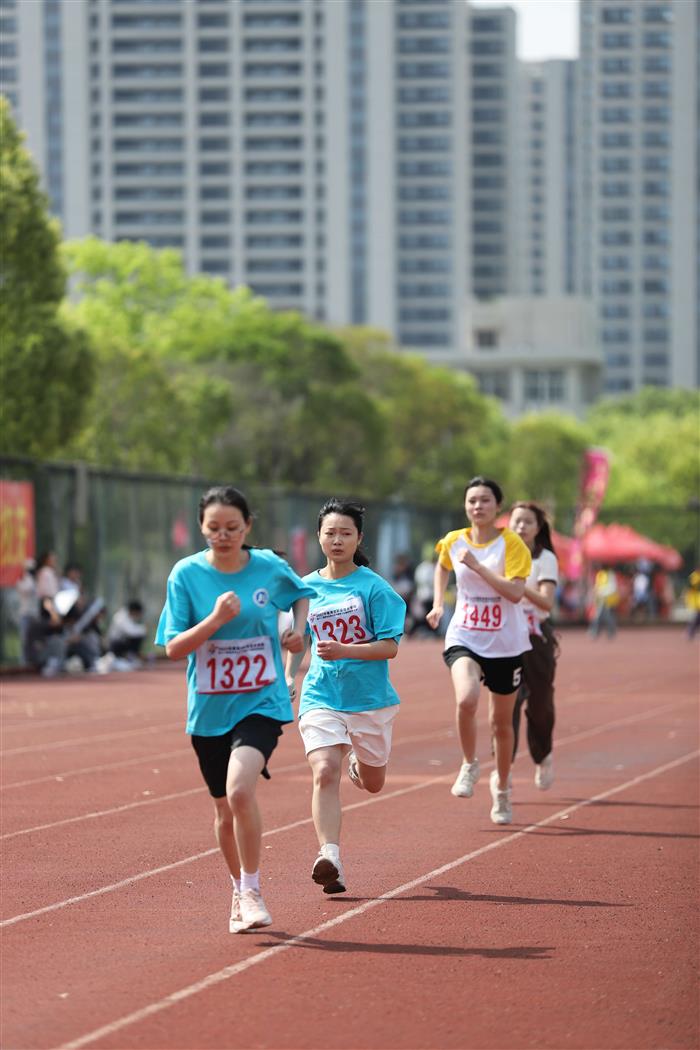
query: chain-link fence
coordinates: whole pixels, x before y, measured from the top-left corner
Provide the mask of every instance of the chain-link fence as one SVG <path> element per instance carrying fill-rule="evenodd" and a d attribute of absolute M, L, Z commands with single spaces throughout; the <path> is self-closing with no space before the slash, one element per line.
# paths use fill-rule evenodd
<path fill-rule="evenodd" d="M 55 550 L 60 566 L 70 562 L 81 564 L 87 591 L 104 599 L 109 615 L 130 598 L 143 602 L 150 637 L 162 605 L 167 576 L 175 561 L 201 547 L 197 516 L 198 499 L 209 486 L 229 480 L 138 474 L 89 467 L 80 463 L 43 463 L 21 458 L 0 458 L 0 479 L 33 483 L 37 552 Z M 420 560 L 426 547 L 450 529 L 464 525 L 462 507 L 430 508 L 395 502 L 364 501 L 367 508 L 364 546 L 375 569 L 389 578 L 396 554 L 407 553 L 414 564 Z M 245 493 L 256 516 L 250 542 L 284 551 L 298 572 L 305 572 L 321 564 L 316 529 L 318 509 L 328 494 L 299 493 L 248 487 Z M 673 519 L 685 563 L 675 581 L 679 594 L 686 577 L 700 558 L 697 509 L 604 507 L 600 520 L 622 522 L 663 542 L 664 524 Z M 5 665 L 19 662 L 17 599 L 12 588 L 0 588 L 0 662 Z M 557 514 L 557 529 L 570 534 L 575 512 L 568 509 Z"/>

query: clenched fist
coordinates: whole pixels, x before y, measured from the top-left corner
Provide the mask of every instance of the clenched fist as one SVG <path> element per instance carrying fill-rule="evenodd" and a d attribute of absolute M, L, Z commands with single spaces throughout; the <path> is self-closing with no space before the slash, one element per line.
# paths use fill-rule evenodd
<path fill-rule="evenodd" d="M 216 601 L 213 612 L 218 622 L 223 625 L 233 619 L 240 613 L 241 605 L 240 599 L 232 590 L 221 594 Z"/>

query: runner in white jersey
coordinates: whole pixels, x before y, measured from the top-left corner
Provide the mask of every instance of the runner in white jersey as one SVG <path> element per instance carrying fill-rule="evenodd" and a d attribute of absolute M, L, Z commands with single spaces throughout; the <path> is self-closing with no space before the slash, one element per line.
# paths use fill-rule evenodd
<path fill-rule="evenodd" d="M 479 775 L 479 761 L 476 754 L 476 715 L 482 679 L 489 691 L 489 718 L 496 761 L 490 780 L 492 801 L 491 820 L 498 825 L 512 822 L 510 775 L 513 753 L 513 710 L 522 672 L 522 654 L 530 648 L 526 618 L 520 602 L 531 566 L 530 552 L 521 539 L 509 529 L 499 529 L 495 524 L 503 498 L 500 486 L 493 480 L 479 476 L 469 482 L 465 490 L 465 510 L 471 527 L 449 532 L 436 546 L 439 556 L 435 571 L 433 607 L 425 619 L 434 630 L 438 627 L 444 612 L 444 596 L 450 572 L 454 570 L 457 583 L 457 599 L 454 613 L 447 629 L 443 658 L 450 669 L 457 707 L 457 725 L 463 756 L 461 769 L 451 791 L 457 797 L 471 797 Z"/>
<path fill-rule="evenodd" d="M 558 646 L 549 618 L 554 602 L 558 576 L 558 565 L 552 542 L 550 529 L 545 512 L 536 502 L 521 501 L 512 506 L 509 527 L 519 535 L 531 551 L 533 559 L 532 569 L 527 579 L 522 604 L 526 612 L 531 648 L 523 657 L 523 677 L 516 701 L 513 718 L 514 732 L 514 757 L 517 750 L 521 712 L 524 706 L 527 720 L 527 735 L 529 751 L 535 764 L 535 784 L 541 790 L 547 790 L 553 782 L 552 737 L 555 720 L 554 697 L 554 681 Z"/>

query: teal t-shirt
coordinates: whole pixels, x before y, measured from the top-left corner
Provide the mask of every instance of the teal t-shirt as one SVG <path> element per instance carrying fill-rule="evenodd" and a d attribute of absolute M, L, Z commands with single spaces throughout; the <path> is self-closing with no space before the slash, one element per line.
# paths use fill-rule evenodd
<path fill-rule="evenodd" d="M 399 698 L 390 681 L 387 660 L 364 661 L 350 658 L 334 661 L 323 660 L 317 655 L 316 646 L 318 638 L 359 645 L 373 640 L 392 639 L 398 643 L 404 631 L 406 603 L 382 577 L 367 567 L 362 566 L 340 580 L 325 579 L 316 571 L 304 577 L 304 582 L 312 587 L 315 593 L 310 602 L 307 630 L 311 634 L 312 651 L 310 665 L 303 683 L 299 712 L 300 716 L 310 709 L 320 707 L 349 712 L 372 710 L 398 704 Z"/>
<path fill-rule="evenodd" d="M 294 718 L 285 677 L 278 628 L 278 612 L 289 610 L 297 599 L 314 596 L 314 589 L 304 582 L 283 559 L 269 550 L 251 549 L 249 563 L 237 573 L 221 573 L 207 561 L 207 551 L 201 551 L 176 563 L 168 577 L 166 602 L 161 614 L 155 639 L 157 644 L 164 645 L 183 631 L 194 626 L 211 613 L 219 595 L 232 590 L 241 600 L 241 612 L 216 632 L 187 658 L 187 684 L 188 688 L 187 733 L 206 736 L 222 735 L 250 714 L 260 714 L 282 722 L 290 722 Z"/>

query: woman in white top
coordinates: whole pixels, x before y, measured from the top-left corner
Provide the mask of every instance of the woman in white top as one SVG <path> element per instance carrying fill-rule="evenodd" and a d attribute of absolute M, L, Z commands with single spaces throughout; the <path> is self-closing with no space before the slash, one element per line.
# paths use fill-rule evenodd
<path fill-rule="evenodd" d="M 549 618 L 554 602 L 558 576 L 558 565 L 552 542 L 549 524 L 544 511 L 538 504 L 530 501 L 520 501 L 513 506 L 509 524 L 511 529 L 520 536 L 531 551 L 533 559 L 531 572 L 526 581 L 522 604 L 526 612 L 532 649 L 524 655 L 522 681 L 514 710 L 515 755 L 517 748 L 521 711 L 525 706 L 528 746 L 535 765 L 535 785 L 542 790 L 548 789 L 553 782 L 552 735 L 555 721 L 554 698 L 554 681 L 558 647 Z"/>
<path fill-rule="evenodd" d="M 470 527 L 450 532 L 437 543 L 438 561 L 435 569 L 433 607 L 425 619 L 434 630 L 438 627 L 444 612 L 444 597 L 450 571 L 455 571 L 457 586 L 457 603 L 446 633 L 443 659 L 450 670 L 457 708 L 457 725 L 463 756 L 461 769 L 451 791 L 456 797 L 471 797 L 479 775 L 479 764 L 476 754 L 476 715 L 482 679 L 489 691 L 489 718 L 497 768 L 491 773 L 490 786 L 492 800 L 491 819 L 496 824 L 511 824 L 510 775 L 514 741 L 512 721 L 513 710 L 522 672 L 522 654 L 530 648 L 526 618 L 520 602 L 531 566 L 531 556 L 527 547 L 513 531 L 496 525 L 503 497 L 500 487 L 495 481 L 479 476 L 469 481 L 465 491 L 465 508 Z"/>

